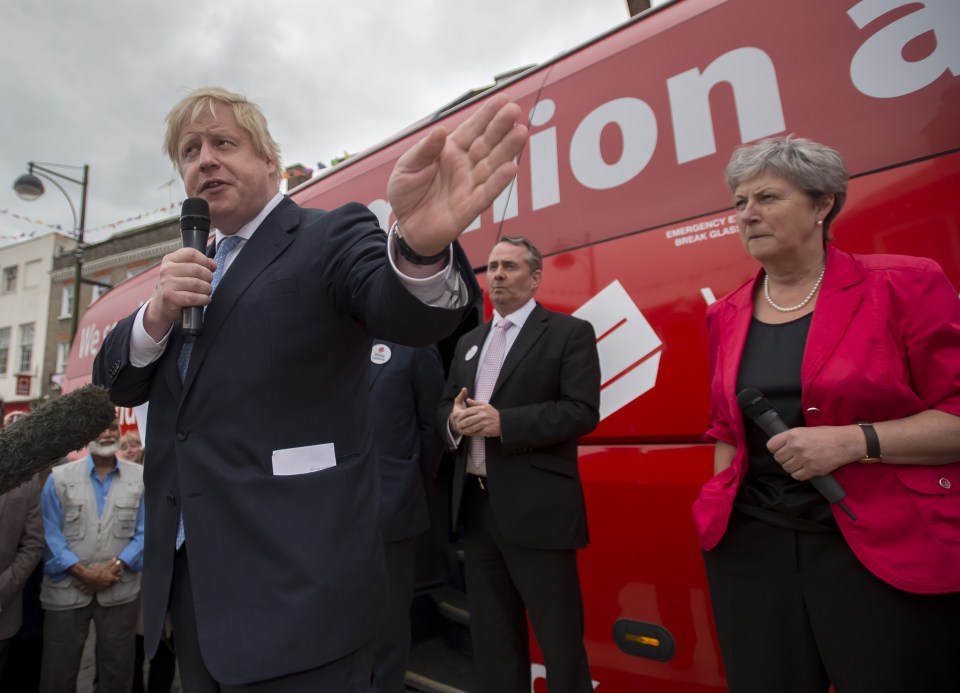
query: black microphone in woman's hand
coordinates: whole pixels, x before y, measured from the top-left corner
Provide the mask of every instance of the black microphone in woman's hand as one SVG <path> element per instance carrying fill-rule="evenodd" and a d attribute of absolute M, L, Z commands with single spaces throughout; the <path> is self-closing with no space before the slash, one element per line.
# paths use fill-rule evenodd
<path fill-rule="evenodd" d="M 789 429 L 777 412 L 759 390 L 752 388 L 746 388 L 738 393 L 737 398 L 738 405 L 745 416 L 749 419 L 770 438 Z M 846 492 L 831 474 L 824 475 L 812 477 L 809 481 L 820 494 L 829 502 L 838 504 L 852 520 L 858 519 L 841 500 L 846 497 Z"/>
<path fill-rule="evenodd" d="M 211 222 L 208 202 L 201 198 L 189 198 L 183 202 L 180 220 L 181 233 L 183 246 L 193 248 L 203 253 L 206 249 Z M 202 306 L 190 306 L 182 308 L 182 328 L 184 333 L 190 335 L 197 335 L 201 334 L 204 310 Z"/>

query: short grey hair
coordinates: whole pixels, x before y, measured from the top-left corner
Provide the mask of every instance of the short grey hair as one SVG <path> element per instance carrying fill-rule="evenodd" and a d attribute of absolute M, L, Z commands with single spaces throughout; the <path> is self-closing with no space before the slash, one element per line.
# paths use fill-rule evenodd
<path fill-rule="evenodd" d="M 542 255 L 536 246 L 528 239 L 522 236 L 501 236 L 495 245 L 502 243 L 506 243 L 520 247 L 524 247 L 527 251 L 525 259 L 532 273 L 542 269 Z"/>
<path fill-rule="evenodd" d="M 739 146 L 734 152 L 726 168 L 726 182 L 732 192 L 745 181 L 767 172 L 775 173 L 802 189 L 814 200 L 831 193 L 835 196 L 833 207 L 823 221 L 824 241 L 832 240 L 829 230 L 831 224 L 843 207 L 846 199 L 849 174 L 840 154 L 831 147 L 792 135 L 765 139 L 756 144 Z"/>

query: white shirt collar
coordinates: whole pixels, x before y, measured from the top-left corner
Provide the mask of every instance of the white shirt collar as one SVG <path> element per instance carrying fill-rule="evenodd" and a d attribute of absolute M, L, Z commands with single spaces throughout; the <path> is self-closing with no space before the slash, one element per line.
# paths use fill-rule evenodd
<path fill-rule="evenodd" d="M 284 195 L 279 191 L 266 205 L 257 216 L 249 222 L 245 224 L 233 235 L 237 237 L 241 238 L 245 241 L 250 239 L 255 231 L 266 217 L 282 200 Z M 215 241 L 217 244 L 227 236 L 217 229 L 215 235 Z"/>
<path fill-rule="evenodd" d="M 509 318 L 510 322 L 518 328 L 522 328 L 536 306 L 535 298 L 531 298 L 526 304 L 507 316 L 501 316 L 495 309 L 492 321 L 494 327 L 505 317 Z"/>

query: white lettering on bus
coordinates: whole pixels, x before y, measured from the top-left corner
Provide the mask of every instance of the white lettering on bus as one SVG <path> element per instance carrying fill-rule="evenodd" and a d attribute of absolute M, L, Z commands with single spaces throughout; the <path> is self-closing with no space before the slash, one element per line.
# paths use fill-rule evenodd
<path fill-rule="evenodd" d="M 528 150 L 530 154 L 531 170 L 537 172 L 537 176 L 532 176 L 531 191 L 532 209 L 537 210 L 560 203 L 559 159 L 556 132 L 556 127 L 551 127 L 530 135 Z M 536 104 L 530 115 L 530 128 L 540 127 L 547 124 L 552 118 L 556 109 L 554 101 L 550 99 L 544 99 Z"/>
<path fill-rule="evenodd" d="M 862 93 L 882 99 L 905 95 L 927 86 L 947 71 L 954 75 L 960 74 L 960 0 L 861 0 L 847 12 L 861 30 L 886 13 L 908 5 L 920 5 L 919 9 L 884 26 L 868 37 L 856 52 L 849 67 L 852 81 Z M 677 163 L 682 164 L 716 154 L 715 130 L 709 95 L 715 86 L 724 82 L 731 86 L 741 142 L 749 142 L 785 131 L 786 125 L 775 67 L 769 55 L 757 47 L 739 47 L 723 53 L 702 70 L 693 68 L 666 79 Z M 569 143 L 568 155 L 574 178 L 587 189 L 605 190 L 622 186 L 640 174 L 649 163 L 658 144 L 658 119 L 649 104 L 634 96 L 624 96 L 602 103 L 588 113 L 576 127 Z M 526 160 L 530 168 L 530 208 L 534 211 L 560 204 L 562 195 L 558 163 L 563 154 L 556 127 L 550 124 L 559 108 L 553 99 L 537 101 L 530 113 L 530 140 Z M 493 203 L 493 218 L 496 223 L 519 216 L 519 190 L 516 179 Z M 932 31 L 937 45 L 923 60 L 907 61 L 902 50 L 911 40 Z M 615 161 L 608 162 L 601 153 L 600 140 L 605 127 L 617 127 L 621 135 L 621 151 Z M 391 212 L 387 202 L 379 198 L 370 205 L 386 229 Z M 468 225 L 467 232 L 481 228 L 481 216 Z"/>
<path fill-rule="evenodd" d="M 769 56 L 758 48 L 738 48 L 719 56 L 702 73 L 696 68 L 667 79 L 678 162 L 682 163 L 714 154 L 716 150 L 709 98 L 709 90 L 719 82 L 732 84 L 742 140 L 747 141 L 783 131 L 785 127 L 776 74 Z M 652 157 L 658 142 L 658 122 L 652 108 L 640 98 L 628 96 L 614 99 L 601 104 L 587 114 L 574 130 L 569 147 L 570 166 L 576 180 L 586 188 L 601 190 L 615 188 L 627 183 L 644 170 Z M 530 188 L 531 209 L 535 211 L 561 203 L 559 167 L 560 152 L 556 127 L 549 126 L 558 108 L 553 99 L 544 99 L 534 104 L 529 117 L 531 132 L 529 144 Z M 496 223 L 519 216 L 519 183 L 515 180 L 493 203 L 493 218 Z M 601 133 L 609 126 L 617 127 L 621 132 L 622 148 L 616 161 L 606 162 L 600 150 Z M 377 216 L 383 229 L 388 227 L 391 210 L 386 200 L 378 199 L 368 205 Z M 468 232 L 480 228 L 482 219 L 478 218 L 467 227 Z"/>
<path fill-rule="evenodd" d="M 677 161 L 681 164 L 715 154 L 716 147 L 709 95 L 714 86 L 722 82 L 729 83 L 733 91 L 736 113 L 742 142 L 748 142 L 781 132 L 786 128 L 775 68 L 772 61 L 764 51 L 753 47 L 744 47 L 730 51 L 714 60 L 702 73 L 695 68 L 668 79 L 667 86 L 669 91 Z"/>
<path fill-rule="evenodd" d="M 922 4 L 914 0 L 863 0 L 848 10 L 848 14 L 860 30 L 882 16 L 907 5 L 921 7 L 879 29 L 862 44 L 853 57 L 850 67 L 851 80 L 858 90 L 866 95 L 878 98 L 893 98 L 906 95 L 926 87 L 948 71 L 954 76 L 960 75 L 960 3 L 956 0 L 923 0 Z M 908 43 L 926 33 L 933 33 L 935 47 L 929 55 L 919 60 L 907 60 L 902 52 Z"/>
<path fill-rule="evenodd" d="M 575 130 L 570 145 L 570 163 L 574 177 L 587 188 L 602 190 L 618 187 L 628 182 L 642 171 L 650 160 L 656 147 L 658 134 L 655 114 L 647 103 L 635 97 L 623 97 L 602 104 L 588 114 Z M 612 124 L 618 126 L 622 134 L 622 152 L 616 163 L 607 163 L 601 154 L 600 139 L 603 129 Z"/>
<path fill-rule="evenodd" d="M 378 218 L 378 222 L 381 228 L 386 230 L 390 228 L 390 222 L 391 208 L 388 202 L 383 199 L 378 199 L 369 203 L 367 206 L 374 214 Z"/>
<path fill-rule="evenodd" d="M 108 333 L 117 325 L 116 321 L 104 327 L 101 332 L 96 323 L 87 324 L 81 331 L 80 336 L 80 341 L 79 358 L 85 359 L 96 355 Z"/>

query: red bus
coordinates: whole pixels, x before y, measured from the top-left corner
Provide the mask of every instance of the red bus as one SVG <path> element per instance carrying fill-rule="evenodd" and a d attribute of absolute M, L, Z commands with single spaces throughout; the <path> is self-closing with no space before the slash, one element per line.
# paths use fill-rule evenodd
<path fill-rule="evenodd" d="M 698 489 L 712 473 L 712 447 L 702 441 L 709 408 L 705 316 L 707 305 L 752 277 L 757 268 L 740 243 L 722 170 L 736 145 L 789 132 L 834 146 L 843 154 L 851 174 L 848 203 L 833 227 L 837 246 L 850 252 L 919 254 L 938 260 L 956 287 L 960 284 L 960 5 L 953 0 L 810 0 L 802 3 L 761 0 L 677 0 L 648 12 L 459 106 L 428 118 L 386 142 L 348 160 L 291 193 L 301 206 L 331 208 L 353 200 L 368 204 L 386 229 L 393 220 L 386 198 L 387 178 L 397 158 L 437 123 L 455 127 L 495 90 L 505 92 L 528 112 L 532 131 L 515 182 L 460 238 L 478 272 L 499 235 L 526 235 L 544 253 L 544 279 L 536 298 L 546 306 L 591 320 L 596 330 L 603 376 L 601 424 L 581 445 L 580 460 L 592 542 L 579 556 L 585 603 L 587 648 L 597 693 L 624 691 L 698 692 L 725 689 L 703 566 L 689 511 Z M 439 491 L 433 532 L 425 539 L 422 586 L 414 617 L 421 640 L 443 631 L 446 647 L 468 649 L 455 539 L 448 534 L 445 501 Z M 86 381 L 103 332 L 150 295 L 155 269 L 110 291 L 88 311 L 69 358 L 68 389 Z M 531 690 L 544 692 L 542 659 L 535 648 Z M 411 683 L 431 691 L 429 677 L 412 674 Z"/>

